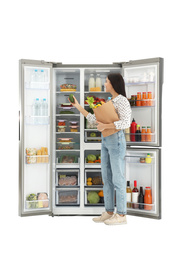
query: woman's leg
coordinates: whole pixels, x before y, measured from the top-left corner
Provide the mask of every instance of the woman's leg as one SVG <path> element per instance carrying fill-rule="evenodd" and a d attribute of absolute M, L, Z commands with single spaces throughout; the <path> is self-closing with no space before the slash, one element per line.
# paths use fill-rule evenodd
<path fill-rule="evenodd" d="M 105 146 L 103 141 L 102 143 L 101 150 L 101 168 L 103 183 L 104 184 L 103 187 L 104 199 L 105 207 L 106 211 L 110 214 L 114 212 L 114 186 L 112 180 L 112 175 L 110 162 L 108 150 Z"/>
<path fill-rule="evenodd" d="M 113 140 L 113 138 L 107 139 L 111 142 L 106 142 L 109 144 L 106 144 L 108 148 L 110 161 L 112 172 L 112 181 L 116 190 L 116 199 L 117 213 L 121 215 L 125 215 L 127 213 L 126 196 L 126 188 L 125 167 L 125 161 L 126 143 L 124 133 L 121 131 L 117 133 L 117 137 L 116 134 Z M 117 139 L 117 145 L 116 142 L 116 137 Z"/>

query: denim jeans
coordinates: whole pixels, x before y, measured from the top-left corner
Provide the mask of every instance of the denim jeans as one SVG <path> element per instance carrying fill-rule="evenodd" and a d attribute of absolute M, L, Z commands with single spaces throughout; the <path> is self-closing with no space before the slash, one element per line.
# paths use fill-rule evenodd
<path fill-rule="evenodd" d="M 115 193 L 114 188 L 116 191 L 116 206 L 118 214 L 127 214 L 126 189 L 125 166 L 125 161 L 126 143 L 125 136 L 123 130 L 121 130 L 113 134 L 104 138 L 101 132 L 102 139 L 101 152 L 101 168 L 103 183 L 104 183 L 103 187 L 105 207 L 106 211 L 113 212 L 115 203 Z"/>

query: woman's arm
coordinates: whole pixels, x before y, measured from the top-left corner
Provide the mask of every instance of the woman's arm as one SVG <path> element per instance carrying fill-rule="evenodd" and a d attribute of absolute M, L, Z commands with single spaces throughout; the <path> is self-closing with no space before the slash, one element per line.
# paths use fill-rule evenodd
<path fill-rule="evenodd" d="M 74 103 L 72 103 L 69 99 L 68 97 L 68 99 L 71 104 L 76 108 L 86 117 L 88 114 L 88 112 L 80 105 L 75 97 L 76 96 L 73 96 L 74 100 Z"/>

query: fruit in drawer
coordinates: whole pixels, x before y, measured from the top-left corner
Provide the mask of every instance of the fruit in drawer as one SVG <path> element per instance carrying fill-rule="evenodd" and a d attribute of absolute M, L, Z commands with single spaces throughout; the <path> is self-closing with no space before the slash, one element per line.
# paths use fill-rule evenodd
<path fill-rule="evenodd" d="M 102 178 L 99 176 L 95 176 L 97 177 L 93 177 L 92 181 L 93 185 L 101 185 L 102 183 Z"/>
<path fill-rule="evenodd" d="M 90 137 L 96 137 L 96 133 L 92 132 L 91 134 L 90 132 Z"/>

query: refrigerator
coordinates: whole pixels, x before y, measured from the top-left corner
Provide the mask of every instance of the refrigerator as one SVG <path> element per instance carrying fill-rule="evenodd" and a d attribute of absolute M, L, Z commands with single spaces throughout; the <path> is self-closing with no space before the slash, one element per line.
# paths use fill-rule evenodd
<path fill-rule="evenodd" d="M 130 215 L 160 219 L 161 215 L 161 132 L 163 69 L 163 58 L 150 58 L 152 59 L 137 60 L 125 62 L 115 62 L 111 64 L 64 64 L 60 62 L 51 62 L 23 59 L 19 61 L 19 141 L 19 216 L 29 216 L 46 214 L 51 216 L 74 215 L 100 215 L 104 210 L 104 198 L 101 194 L 103 189 L 103 184 L 101 178 L 101 134 L 94 125 L 90 124 L 82 114 L 74 107 L 70 106 L 68 99 L 69 95 L 73 94 L 84 109 L 91 112 L 86 100 L 87 96 L 93 96 L 97 101 L 101 99 L 106 101 L 110 95 L 103 87 L 108 73 L 121 73 L 125 81 L 126 94 L 132 109 L 131 123 L 134 119 L 141 130 L 145 127 L 147 132 L 139 133 L 131 133 L 130 128 L 124 131 L 127 144 L 125 159 L 125 176 L 132 190 L 136 179 L 138 191 L 142 186 L 144 197 L 148 186 L 151 192 L 151 201 L 145 201 L 133 203 L 132 198 L 128 200 L 127 214 Z M 94 78 L 95 82 L 99 82 L 99 87 L 90 87 L 90 78 Z M 94 194 L 96 198 L 94 201 L 90 200 L 90 194 Z M 94 158 L 94 162 L 89 160 L 91 154 Z"/>

